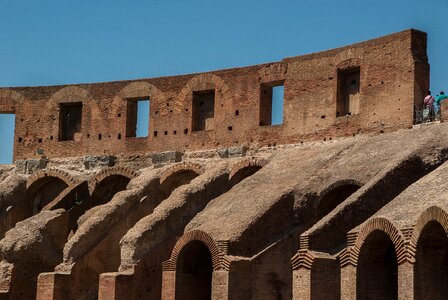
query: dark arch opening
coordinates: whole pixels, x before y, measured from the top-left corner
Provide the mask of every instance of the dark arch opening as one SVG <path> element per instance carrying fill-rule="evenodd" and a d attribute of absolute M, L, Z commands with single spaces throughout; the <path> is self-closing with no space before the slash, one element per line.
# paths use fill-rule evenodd
<path fill-rule="evenodd" d="M 388 300 L 394 300 L 398 299 L 398 270 L 397 259 L 394 246 L 391 240 L 387 234 L 379 230 L 375 230 L 368 236 L 363 245 L 359 254 L 357 270 L 357 284 L 356 288 L 357 294 L 357 299 L 370 300 L 377 299 Z"/>
<path fill-rule="evenodd" d="M 165 198 L 169 196 L 174 189 L 178 188 L 178 187 L 189 183 L 195 178 L 199 175 L 199 174 L 192 170 L 187 169 L 185 170 L 180 170 L 168 176 L 163 182 L 160 187 L 160 190 L 163 198 Z"/>
<path fill-rule="evenodd" d="M 206 245 L 199 241 L 192 241 L 185 246 L 181 251 L 178 257 L 176 269 L 176 279 L 175 300 L 210 300 L 211 298 L 212 279 L 213 267 L 211 254 Z"/>
<path fill-rule="evenodd" d="M 29 215 L 34 215 L 40 212 L 42 209 L 44 207 L 52 201 L 63 191 L 68 187 L 68 184 L 60 178 L 51 176 L 47 176 L 40 179 L 36 181 L 29 187 L 27 191 L 27 195 L 29 210 Z"/>
<path fill-rule="evenodd" d="M 360 185 L 353 183 L 346 184 L 340 185 L 328 191 L 323 195 L 319 201 L 316 213 L 317 221 L 323 217 L 329 213 L 338 205 L 344 201 L 361 187 Z"/>
<path fill-rule="evenodd" d="M 239 169 L 232 177 L 230 181 L 230 185 L 233 186 L 240 182 L 244 179 L 254 174 L 262 168 L 263 167 L 256 165 L 252 165 L 254 166 L 249 166 Z"/>
<path fill-rule="evenodd" d="M 446 233 L 443 228 L 439 223 L 432 221 L 427 224 L 421 233 L 417 246 L 415 269 L 414 286 L 414 296 L 416 300 L 438 300 L 447 299 L 448 295 L 448 239 Z"/>
<path fill-rule="evenodd" d="M 93 207 L 104 204 L 110 201 L 116 193 L 125 190 L 130 180 L 131 179 L 127 177 L 122 175 L 115 174 L 107 177 L 100 181 L 96 186 L 90 197 L 90 200 L 87 196 L 85 199 L 78 199 L 77 202 L 70 210 L 70 236 L 76 231 L 78 226 L 77 222 L 81 215 L 82 215 L 88 210 Z"/>
<path fill-rule="evenodd" d="M 115 174 L 107 177 L 100 181 L 96 186 L 92 193 L 91 200 L 91 206 L 94 206 L 104 204 L 108 202 L 112 199 L 115 194 L 123 190 L 125 190 L 130 180 L 131 179 L 127 177 L 119 174 Z"/>

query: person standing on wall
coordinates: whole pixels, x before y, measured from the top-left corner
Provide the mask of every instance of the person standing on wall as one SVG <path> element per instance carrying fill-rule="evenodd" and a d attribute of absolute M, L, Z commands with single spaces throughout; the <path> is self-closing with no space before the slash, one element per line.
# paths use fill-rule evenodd
<path fill-rule="evenodd" d="M 424 108 L 428 110 L 428 114 L 427 119 L 428 117 L 431 121 L 435 115 L 435 105 L 434 107 L 435 98 L 432 96 L 430 91 L 428 91 L 428 95 L 424 98 Z"/>
<path fill-rule="evenodd" d="M 442 113 L 441 112 L 441 103 L 444 99 L 448 98 L 448 96 L 445 95 L 444 91 L 441 91 L 439 95 L 436 98 L 436 104 L 438 108 L 438 114 Z"/>

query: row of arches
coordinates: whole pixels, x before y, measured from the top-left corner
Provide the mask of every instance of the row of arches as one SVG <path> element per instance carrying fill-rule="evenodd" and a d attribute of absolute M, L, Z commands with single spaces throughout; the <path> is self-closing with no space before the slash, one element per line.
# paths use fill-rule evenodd
<path fill-rule="evenodd" d="M 386 219 L 381 218 L 369 220 L 361 229 L 354 244 L 350 246 L 352 255 L 353 263 L 356 267 L 356 299 L 385 299 L 389 300 L 399 299 L 400 287 L 400 277 L 405 277 L 409 282 L 407 288 L 411 288 L 414 299 L 431 299 L 435 300 L 446 299 L 448 291 L 448 215 L 443 209 L 434 206 L 427 209 L 420 217 L 415 226 L 404 230 L 398 230 L 394 224 Z M 400 267 L 403 263 L 412 265 L 410 274 L 400 274 Z"/>
<path fill-rule="evenodd" d="M 399 297 L 399 258 L 396 247 L 389 234 L 379 229 L 375 229 L 367 235 L 360 249 L 356 267 L 356 284 L 356 299 L 369 300 L 377 299 L 386 300 L 404 299 Z M 211 299 L 213 272 L 220 269 L 220 264 L 213 262 L 221 260 L 223 253 L 211 250 L 217 247 L 215 242 L 211 243 L 202 237 L 207 235 L 202 232 L 190 232 L 178 242 L 173 250 L 171 266 L 176 273 L 175 280 L 175 300 L 188 300 L 192 299 L 207 300 Z M 409 286 L 413 287 L 413 299 L 424 300 L 444 300 L 448 294 L 448 237 L 446 228 L 436 220 L 432 220 L 425 224 L 419 235 L 412 264 L 412 275 L 405 278 L 414 281 Z M 310 299 L 322 299 L 315 295 Z"/>

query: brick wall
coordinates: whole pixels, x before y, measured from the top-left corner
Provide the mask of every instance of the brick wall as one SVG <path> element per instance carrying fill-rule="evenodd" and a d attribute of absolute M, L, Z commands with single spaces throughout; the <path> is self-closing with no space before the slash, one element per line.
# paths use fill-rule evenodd
<path fill-rule="evenodd" d="M 428 89 L 429 81 L 429 68 L 426 52 L 426 34 L 415 30 L 409 30 L 342 48 L 303 56 L 286 58 L 279 62 L 205 73 L 129 81 L 61 86 L 6 88 L 0 89 L 0 112 L 16 112 L 14 159 L 38 157 L 37 149 L 42 149 L 45 155 L 50 158 L 91 154 L 129 155 L 168 150 L 191 150 L 221 147 L 242 144 L 267 145 L 277 143 L 294 143 L 307 140 L 316 140 L 356 134 L 360 132 L 380 132 L 409 127 L 413 124 L 413 106 L 419 103 Z M 360 78 L 359 89 L 359 113 L 345 116 L 336 116 L 338 87 L 345 71 L 359 69 Z M 260 112 L 266 111 L 260 105 L 262 86 L 284 84 L 284 116 L 282 125 L 260 126 Z M 128 100 L 150 98 L 149 136 L 144 138 L 126 137 Z M 214 117 L 206 120 L 205 130 L 193 130 L 193 93 L 214 90 Z M 61 106 L 68 103 L 82 103 L 81 131 L 74 134 L 74 140 L 60 141 L 60 125 L 64 117 L 60 110 Z"/>

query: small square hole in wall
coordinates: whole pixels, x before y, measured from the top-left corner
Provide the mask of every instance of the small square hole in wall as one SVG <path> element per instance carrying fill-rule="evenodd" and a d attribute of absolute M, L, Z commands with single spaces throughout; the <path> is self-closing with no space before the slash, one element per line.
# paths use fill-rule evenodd
<path fill-rule="evenodd" d="M 192 131 L 210 130 L 214 128 L 214 117 L 215 95 L 215 90 L 208 90 L 206 91 L 199 91 L 193 92 L 192 111 Z"/>
<path fill-rule="evenodd" d="M 153 134 L 154 137 L 157 137 L 158 133 L 157 131 L 154 131 Z"/>
<path fill-rule="evenodd" d="M 283 124 L 284 96 L 284 86 L 283 82 L 275 82 L 273 83 L 262 84 L 260 87 L 260 107 L 259 122 L 261 126 L 278 125 Z"/>

